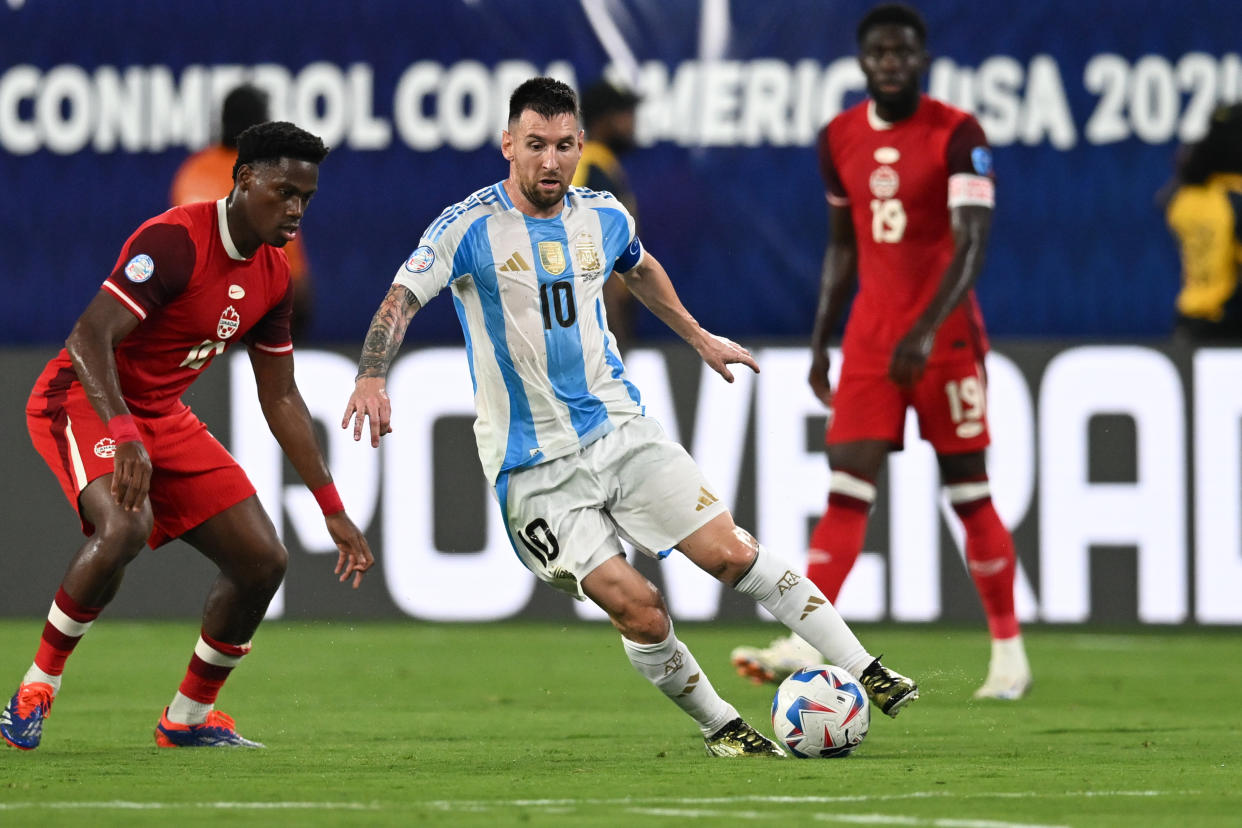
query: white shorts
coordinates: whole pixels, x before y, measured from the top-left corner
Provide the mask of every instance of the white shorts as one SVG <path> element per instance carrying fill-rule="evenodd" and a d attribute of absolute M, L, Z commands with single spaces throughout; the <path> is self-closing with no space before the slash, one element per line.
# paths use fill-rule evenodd
<path fill-rule="evenodd" d="M 545 582 L 583 601 L 581 580 L 606 560 L 623 553 L 621 538 L 629 540 L 640 551 L 654 558 L 663 558 L 680 542 L 727 509 L 704 478 L 696 463 L 681 445 L 669 440 L 656 420 L 639 415 L 577 453 L 513 472 L 497 482 L 497 492 L 511 542 L 522 563 Z"/>

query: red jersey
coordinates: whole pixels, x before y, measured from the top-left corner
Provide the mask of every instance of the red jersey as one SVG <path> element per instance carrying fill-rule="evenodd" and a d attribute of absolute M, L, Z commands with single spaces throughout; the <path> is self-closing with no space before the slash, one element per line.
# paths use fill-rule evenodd
<path fill-rule="evenodd" d="M 214 357 L 240 340 L 268 353 L 292 354 L 290 327 L 292 295 L 289 267 L 283 251 L 265 244 L 249 259 L 241 257 L 228 231 L 224 199 L 173 208 L 141 225 L 127 241 L 111 274 L 101 286 L 141 321 L 115 348 L 115 361 L 124 399 L 133 413 L 151 416 L 172 413 L 183 407 L 180 396 Z M 77 381 L 68 353 L 63 348 L 43 372 L 35 393 L 52 393 Z"/>
<path fill-rule="evenodd" d="M 221 145 L 215 145 L 199 151 L 185 160 L 174 176 L 170 191 L 170 206 L 180 206 L 200 201 L 215 201 L 230 194 L 234 184 L 232 173 L 237 156 L 237 149 Z M 292 278 L 296 281 L 309 276 L 309 265 L 303 242 L 303 233 L 298 237 L 288 242 L 283 249 L 288 260 Z"/>
<path fill-rule="evenodd" d="M 859 288 L 850 312 L 843 344 L 844 357 L 885 371 L 895 347 L 931 301 L 956 250 L 950 220 L 950 206 L 973 204 L 993 205 L 991 153 L 982 129 L 972 115 L 924 95 L 912 117 L 890 124 L 878 118 L 870 99 L 836 116 L 820 134 L 818 145 L 819 161 L 830 205 L 850 209 L 857 242 Z M 980 360 L 988 348 L 981 316 L 973 289 L 939 328 L 929 362 L 971 354 Z"/>

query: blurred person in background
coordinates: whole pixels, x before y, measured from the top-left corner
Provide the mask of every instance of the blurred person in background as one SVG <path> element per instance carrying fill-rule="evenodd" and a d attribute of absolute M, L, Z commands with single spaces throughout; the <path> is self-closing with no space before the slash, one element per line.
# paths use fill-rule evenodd
<path fill-rule="evenodd" d="M 733 381 L 730 363 L 758 369 L 747 349 L 704 330 L 682 305 L 666 271 L 638 239 L 633 218 L 615 196 L 570 185 L 584 146 L 576 94 L 560 81 L 539 76 L 514 90 L 501 146 L 510 175 L 441 212 L 397 272 L 366 334 L 354 389 L 341 422 L 360 440 L 368 419 L 372 447 L 393 428 L 385 377 L 414 315 L 444 288 L 450 287 L 467 342 L 477 413 L 475 431 L 481 463 L 495 493 L 509 538 L 520 561 L 543 582 L 579 600 L 591 600 L 609 615 L 632 667 L 696 722 L 710 756 L 784 756 L 782 749 L 753 728 L 719 695 L 686 645 L 679 640 L 659 590 L 627 561 L 620 541 L 624 536 L 646 555 L 659 560 L 677 549 L 705 572 L 758 603 L 853 674 L 876 706 L 892 717 L 918 696 L 917 686 L 870 654 L 816 587 L 739 527 L 689 454 L 644 413 L 640 392 L 628 379 L 599 309 L 604 279 L 618 279 L 726 381 Z"/>
<path fill-rule="evenodd" d="M 284 576 L 289 556 L 245 472 L 181 398 L 213 358 L 240 341 L 248 350 L 262 410 L 270 431 L 323 510 L 328 532 L 340 551 L 335 571 L 356 588 L 374 560 L 365 538 L 344 511 L 295 379 L 290 323 L 292 296 L 288 264 L 280 249 L 295 237 L 308 202 L 317 189 L 319 165 L 327 151 L 320 139 L 287 122 L 267 122 L 244 131 L 238 138 L 236 182 L 230 197 L 173 208 L 143 223 L 127 240 L 113 270 L 76 322 L 61 352 L 51 360 L 33 388 L 26 411 L 31 439 L 78 513 L 86 540 L 71 560 L 48 614 L 34 660 L 0 717 L 0 736 L 24 751 L 38 747 L 70 654 L 118 591 L 127 565 L 143 551 L 180 537 L 219 569 L 203 608 L 201 631 L 180 687 L 157 722 L 154 736 L 158 747 L 264 747 L 238 734 L 232 718 L 213 707 L 224 681 L 250 650 L 250 642 Z"/>
<path fill-rule="evenodd" d="M 982 268 L 994 204 L 992 155 L 982 128 L 973 116 L 920 93 L 920 80 L 930 64 L 922 15 L 906 4 L 885 4 L 872 9 L 857 26 L 859 59 L 870 98 L 834 118 L 819 135 L 818 154 L 829 207 L 829 237 L 811 343 L 810 387 L 830 411 L 827 451 L 831 471 L 827 506 L 809 541 L 807 576 L 834 602 L 863 546 L 878 477 L 889 453 L 902 448 L 907 407 L 915 409 L 922 437 L 934 446 L 947 499 L 965 528 L 967 567 L 982 601 L 992 641 L 989 670 L 976 698 L 1018 699 L 1026 693 L 1032 679 L 1014 607 L 1015 552 L 1012 538 L 992 504 L 984 457 L 989 440 L 984 366 L 987 340 L 973 287 Z M 821 661 L 821 652 L 793 635 L 765 647 L 738 647 L 731 655 L 738 672 L 756 681 L 778 682 L 802 667 Z M 842 369 L 836 389 L 829 383 L 829 341 L 853 296 L 844 336 Z"/>
<path fill-rule="evenodd" d="M 580 162 L 572 180 L 572 185 L 613 193 L 639 225 L 637 203 L 620 158 L 636 147 L 635 131 L 636 111 L 640 98 L 633 92 L 602 79 L 587 88 L 582 94 L 581 109 L 585 138 Z M 609 329 L 615 335 L 619 349 L 624 352 L 633 341 L 636 309 L 634 298 L 621 279 L 610 279 L 605 283 L 603 294 Z"/>
<path fill-rule="evenodd" d="M 202 149 L 186 159 L 174 175 L 170 190 L 170 205 L 175 207 L 202 201 L 214 201 L 230 194 L 234 184 L 234 167 L 237 156 L 237 138 L 246 128 L 270 120 L 268 95 L 253 85 L 245 84 L 235 88 L 226 95 L 222 105 L 220 127 L 220 143 Z M 294 286 L 292 330 L 295 339 L 300 339 L 308 329 L 313 308 L 313 287 L 303 239 L 299 237 L 284 246 Z"/>
<path fill-rule="evenodd" d="M 1164 212 L 1168 226 L 1178 244 L 1181 263 L 1181 289 L 1176 299 L 1175 338 L 1190 343 L 1242 343 L 1242 297 L 1238 290 L 1239 270 L 1242 266 L 1242 149 L 1242 102 L 1214 109 L 1204 139 L 1180 150 L 1175 178 L 1158 199 L 1167 201 Z"/>

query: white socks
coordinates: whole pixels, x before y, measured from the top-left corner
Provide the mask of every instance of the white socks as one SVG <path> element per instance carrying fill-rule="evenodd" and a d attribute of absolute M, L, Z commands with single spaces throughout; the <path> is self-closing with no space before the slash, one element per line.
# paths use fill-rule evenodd
<path fill-rule="evenodd" d="M 670 622 L 669 636 L 663 641 L 655 644 L 639 644 L 622 636 L 623 646 L 630 661 L 636 669 L 671 700 L 696 721 L 705 737 L 713 735 L 725 724 L 739 716 L 735 708 L 719 696 L 686 646 L 676 638 Z"/>
<path fill-rule="evenodd" d="M 215 704 L 197 702 L 178 691 L 168 708 L 167 717 L 169 721 L 181 724 L 201 724 L 205 722 L 207 715 L 213 708 Z"/>
<path fill-rule="evenodd" d="M 32 664 L 22 679 L 21 683 L 41 682 L 52 686 L 53 690 L 53 696 L 59 692 L 62 676 L 53 676 L 42 671 L 37 665 L 32 663 Z"/>
<path fill-rule="evenodd" d="M 752 597 L 788 628 L 814 647 L 830 662 L 841 667 L 857 678 L 873 659 L 821 591 L 807 578 L 794 572 L 787 563 L 757 544 L 756 556 L 751 568 L 734 587 L 737 592 Z"/>

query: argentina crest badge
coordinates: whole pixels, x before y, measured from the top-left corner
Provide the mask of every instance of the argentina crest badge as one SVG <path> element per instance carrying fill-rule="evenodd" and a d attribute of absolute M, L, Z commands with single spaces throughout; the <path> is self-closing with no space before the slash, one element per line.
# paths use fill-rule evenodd
<path fill-rule="evenodd" d="M 595 272 L 601 269 L 600 256 L 591 236 L 583 233 L 575 242 L 574 247 L 579 269 L 585 272 Z"/>

